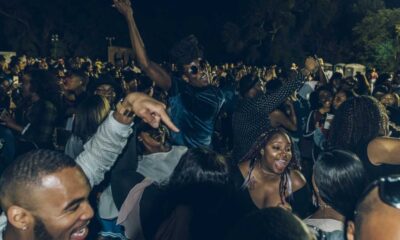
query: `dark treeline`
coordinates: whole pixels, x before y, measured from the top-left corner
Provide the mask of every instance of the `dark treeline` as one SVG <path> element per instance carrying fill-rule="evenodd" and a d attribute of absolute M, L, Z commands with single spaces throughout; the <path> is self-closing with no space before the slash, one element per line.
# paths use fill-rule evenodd
<path fill-rule="evenodd" d="M 138 23 L 151 55 L 160 60 L 168 59 L 169 50 L 176 41 L 192 33 L 196 35 L 204 45 L 208 59 L 214 62 L 221 62 L 242 60 L 250 64 L 270 64 L 275 63 L 286 65 L 300 60 L 306 54 L 317 54 L 332 62 L 360 62 L 369 66 L 373 65 L 384 70 L 394 70 L 399 50 L 399 31 L 395 28 L 400 19 L 399 2 L 392 0 L 284 0 L 250 0 L 188 1 L 176 0 L 166 1 L 151 0 L 147 1 L 135 1 L 133 6 Z M 32 55 L 51 55 L 52 49 L 57 48 L 57 54 L 66 56 L 85 55 L 105 58 L 107 42 L 105 38 L 109 36 L 115 37 L 114 45 L 129 46 L 128 33 L 124 27 L 123 20 L 111 6 L 111 1 L 88 0 L 84 1 L 40 0 L 34 1 L 15 0 L 0 2 L 0 50 L 11 50 Z M 52 34 L 59 34 L 58 42 L 51 41 Z"/>

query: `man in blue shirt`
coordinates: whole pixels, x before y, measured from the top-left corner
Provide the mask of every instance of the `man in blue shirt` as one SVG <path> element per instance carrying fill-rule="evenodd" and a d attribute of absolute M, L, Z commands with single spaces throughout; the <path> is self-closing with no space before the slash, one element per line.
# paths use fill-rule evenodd
<path fill-rule="evenodd" d="M 207 69 L 207 63 L 202 59 L 203 53 L 201 48 L 198 43 L 196 38 L 192 35 L 184 39 L 174 46 L 171 52 L 173 59 L 178 65 L 179 76 L 173 78 L 163 69 L 157 64 L 148 59 L 144 45 L 134 19 L 132 9 L 129 0 L 114 0 L 115 6 L 127 21 L 130 35 L 131 43 L 141 68 L 156 84 L 156 85 L 169 93 L 169 109 L 171 117 L 181 132 L 171 135 L 174 143 L 178 145 L 184 145 L 190 148 L 195 147 L 211 145 L 211 139 L 214 129 L 214 122 L 224 102 L 224 96 L 221 90 L 214 86 L 210 86 L 210 75 Z"/>

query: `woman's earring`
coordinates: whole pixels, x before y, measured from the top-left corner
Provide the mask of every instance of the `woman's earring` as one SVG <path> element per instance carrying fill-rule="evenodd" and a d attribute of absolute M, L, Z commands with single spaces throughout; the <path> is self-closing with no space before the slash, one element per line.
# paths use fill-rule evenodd
<path fill-rule="evenodd" d="M 260 152 L 261 155 L 264 156 L 264 151 L 263 148 Z"/>

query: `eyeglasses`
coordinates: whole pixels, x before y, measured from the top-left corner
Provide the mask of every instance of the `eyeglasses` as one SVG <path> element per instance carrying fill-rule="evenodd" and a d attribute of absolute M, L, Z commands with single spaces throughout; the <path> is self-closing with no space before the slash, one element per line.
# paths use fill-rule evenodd
<path fill-rule="evenodd" d="M 378 187 L 378 194 L 382 202 L 386 204 L 395 208 L 400 209 L 400 175 L 392 175 L 390 176 L 384 177 L 377 180 L 370 184 L 366 189 L 361 196 L 359 201 L 358 201 L 357 205 L 359 205 L 372 190 L 376 187 Z M 357 214 L 357 212 L 354 213 Z"/>
<path fill-rule="evenodd" d="M 199 64 L 197 66 L 197 64 L 193 62 L 190 67 L 189 70 L 189 74 L 194 75 L 198 74 L 201 70 L 205 70 L 207 67 L 207 62 L 204 60 L 199 60 Z"/>

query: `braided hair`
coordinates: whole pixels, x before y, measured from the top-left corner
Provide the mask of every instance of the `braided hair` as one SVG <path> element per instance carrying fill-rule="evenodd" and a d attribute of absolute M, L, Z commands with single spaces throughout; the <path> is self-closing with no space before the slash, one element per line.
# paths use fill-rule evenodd
<path fill-rule="evenodd" d="M 329 141 L 329 146 L 336 148 L 353 151 L 355 149 L 359 151 L 372 140 L 382 134 L 382 130 L 386 128 L 387 122 L 387 118 L 386 111 L 382 104 L 372 97 L 366 96 L 356 96 L 344 102 L 337 110 L 331 127 Z"/>
<path fill-rule="evenodd" d="M 240 162 L 249 161 L 249 168 L 248 173 L 242 186 L 246 188 L 251 184 L 252 180 L 252 173 L 257 164 L 260 164 L 262 160 L 261 151 L 271 139 L 275 136 L 279 134 L 289 136 L 285 130 L 281 128 L 272 128 L 260 135 L 253 145 L 247 153 Z M 281 178 L 279 186 L 279 193 L 281 200 L 282 204 L 284 203 L 285 195 L 287 190 L 291 191 L 290 178 L 290 171 L 294 169 L 300 169 L 300 165 L 298 159 L 295 155 L 294 145 L 292 139 L 289 137 L 291 145 L 292 158 L 289 164 L 281 175 Z"/>

